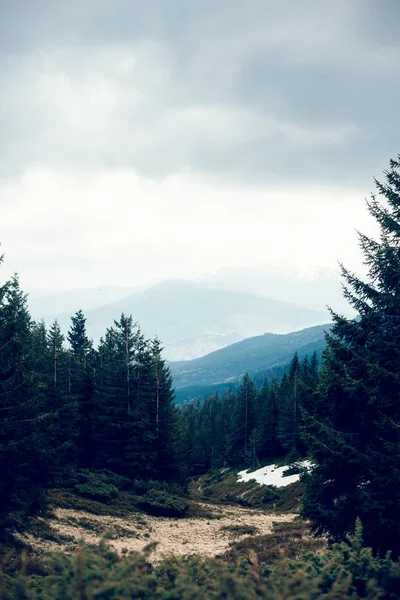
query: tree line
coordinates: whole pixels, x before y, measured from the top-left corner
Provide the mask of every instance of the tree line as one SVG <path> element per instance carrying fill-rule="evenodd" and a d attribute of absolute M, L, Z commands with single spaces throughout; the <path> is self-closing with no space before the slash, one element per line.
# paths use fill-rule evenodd
<path fill-rule="evenodd" d="M 319 381 L 319 363 L 316 353 L 300 361 L 296 352 L 287 370 L 281 378 L 266 379 L 259 390 L 249 373 L 245 374 L 237 393 L 227 391 L 221 396 L 217 394 L 209 397 L 202 401 L 195 401 L 183 407 L 179 414 L 180 430 L 186 457 L 186 467 L 190 475 L 197 475 L 213 469 L 228 467 L 258 467 L 279 457 L 287 455 L 289 460 L 295 460 L 307 454 L 307 449 L 300 433 L 303 425 L 303 410 L 313 412 L 314 395 Z"/>
<path fill-rule="evenodd" d="M 107 330 L 98 347 L 94 348 L 87 335 L 85 318 L 81 310 L 74 314 L 66 341 L 56 321 L 47 331 L 45 323 L 33 321 L 29 313 L 26 297 L 20 289 L 18 278 L 14 277 L 0 288 L 0 490 L 3 510 L 13 504 L 34 503 L 40 488 L 66 481 L 76 469 L 107 469 L 124 476 L 172 480 L 178 471 L 178 455 L 176 447 L 177 412 L 173 402 L 172 378 L 162 356 L 162 348 L 159 339 L 147 340 L 130 316 L 123 315 Z"/>

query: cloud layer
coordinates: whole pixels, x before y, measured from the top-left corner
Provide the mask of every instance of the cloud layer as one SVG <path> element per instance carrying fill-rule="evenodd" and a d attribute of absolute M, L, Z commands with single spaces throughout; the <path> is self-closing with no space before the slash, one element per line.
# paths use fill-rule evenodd
<path fill-rule="evenodd" d="M 361 198 L 369 191 L 373 174 L 378 175 L 398 148 L 399 45 L 398 28 L 400 5 L 397 0 L 307 1 L 244 0 L 192 3 L 181 0 L 133 0 L 37 1 L 17 0 L 2 8 L 0 35 L 2 93 L 0 97 L 0 208 L 3 214 L 0 235 L 17 268 L 35 273 L 48 283 L 51 261 L 45 242 L 59 249 L 66 266 L 63 278 L 76 282 L 93 275 L 93 261 L 105 261 L 104 278 L 116 273 L 111 263 L 129 254 L 132 267 L 153 276 L 175 272 L 183 253 L 190 256 L 180 271 L 206 267 L 236 261 L 242 263 L 270 262 L 271 248 L 258 238 L 264 230 L 272 240 L 280 261 L 287 254 L 279 243 L 285 236 L 289 253 L 312 264 L 312 254 L 319 244 L 328 245 L 330 225 L 354 229 L 364 217 Z M 317 252 L 326 265 L 346 252 L 336 232 L 329 247 Z M 240 253 L 232 249 L 241 224 L 246 231 Z M 285 198 L 286 214 L 281 211 L 280 198 Z M 296 231 L 305 247 L 299 252 Z M 331 216 L 340 207 L 343 215 Z M 20 219 L 13 224 L 13 210 Z M 163 259 L 164 268 L 154 268 Z"/>

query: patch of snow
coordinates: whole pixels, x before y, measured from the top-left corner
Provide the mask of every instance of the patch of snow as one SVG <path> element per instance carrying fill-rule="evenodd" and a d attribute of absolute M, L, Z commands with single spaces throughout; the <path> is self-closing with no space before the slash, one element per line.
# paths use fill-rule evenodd
<path fill-rule="evenodd" d="M 277 467 L 275 464 L 271 464 L 250 473 L 246 470 L 238 472 L 238 482 L 246 482 L 251 480 L 255 480 L 262 485 L 270 485 L 278 487 L 284 487 L 299 480 L 300 478 L 300 474 L 285 476 L 282 474 L 288 469 L 288 465 L 281 467 Z M 300 466 L 310 470 L 313 466 L 311 462 L 307 460 L 298 463 Z"/>

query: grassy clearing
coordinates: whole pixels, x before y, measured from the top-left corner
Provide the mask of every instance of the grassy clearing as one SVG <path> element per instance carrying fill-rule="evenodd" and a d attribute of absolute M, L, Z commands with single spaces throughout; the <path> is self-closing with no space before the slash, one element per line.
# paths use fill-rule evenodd
<path fill-rule="evenodd" d="M 215 557 L 228 551 L 232 540 L 240 540 L 246 537 L 271 534 L 273 522 L 277 520 L 282 521 L 292 520 L 294 515 L 274 515 L 266 513 L 262 510 L 231 505 L 207 505 L 198 503 L 197 508 L 201 516 L 186 518 L 159 517 L 148 515 L 139 515 L 135 512 L 123 517 L 89 513 L 77 509 L 54 508 L 53 515 L 45 522 L 39 518 L 35 528 L 30 528 L 20 535 L 20 539 L 39 554 L 60 550 L 68 554 L 82 544 L 86 546 L 96 546 L 105 536 L 114 550 L 121 554 L 144 551 L 148 544 L 155 544 L 157 548 L 152 555 L 152 561 L 158 563 L 167 557 L 197 555 L 203 557 Z M 210 513 L 214 518 L 207 518 Z"/>
<path fill-rule="evenodd" d="M 152 560 L 159 561 L 168 556 L 198 555 L 204 557 L 222 556 L 228 561 L 242 560 L 251 549 L 274 558 L 285 545 L 288 556 L 295 556 L 296 542 L 301 542 L 302 547 L 312 549 L 316 544 L 315 540 L 306 539 L 302 532 L 300 538 L 298 526 L 290 529 L 290 534 L 285 530 L 275 529 L 271 536 L 273 521 L 291 521 L 300 504 L 302 489 L 300 484 L 295 484 L 279 489 L 263 486 L 254 481 L 238 483 L 236 471 L 227 471 L 208 474 L 191 482 L 189 493 L 184 499 L 177 489 L 171 491 L 156 482 L 155 488 L 150 481 L 134 486 L 129 490 L 122 489 L 106 500 L 87 496 L 76 490 L 53 489 L 48 492 L 49 504 L 39 517 L 24 519 L 14 515 L 9 530 L 18 536 L 12 542 L 27 547 L 31 555 L 60 550 L 69 554 L 81 544 L 90 547 L 97 545 L 105 537 L 118 553 L 141 552 L 149 544 L 158 544 Z"/>

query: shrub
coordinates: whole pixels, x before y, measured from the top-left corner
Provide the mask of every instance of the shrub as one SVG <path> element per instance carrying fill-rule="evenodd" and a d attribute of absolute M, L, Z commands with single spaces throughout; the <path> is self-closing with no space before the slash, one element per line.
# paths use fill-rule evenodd
<path fill-rule="evenodd" d="M 88 471 L 81 471 L 79 474 L 80 482 L 74 486 L 74 490 L 85 497 L 102 502 L 109 502 L 118 495 L 118 489 L 108 481 L 107 475 L 101 473 Z"/>
<path fill-rule="evenodd" d="M 280 496 L 280 493 L 278 489 L 274 486 L 269 485 L 265 487 L 265 490 L 263 498 L 263 503 L 269 504 L 270 503 L 275 503 L 279 500 Z"/>
<path fill-rule="evenodd" d="M 169 484 L 166 482 L 155 480 L 147 480 L 135 479 L 133 482 L 133 488 L 135 493 L 140 496 L 146 495 L 148 493 L 152 490 L 165 491 L 169 491 Z"/>
<path fill-rule="evenodd" d="M 270 564 L 280 560 L 284 556 L 289 559 L 297 560 L 302 555 L 308 552 L 319 550 L 325 547 L 325 542 L 320 539 L 316 539 L 311 537 L 308 525 L 303 521 L 292 521 L 294 522 L 274 523 L 272 534 L 260 535 L 243 539 L 232 544 L 229 550 L 224 554 L 223 558 L 232 564 L 246 564 L 251 553 L 256 553 L 258 559 L 261 563 Z"/>
<path fill-rule="evenodd" d="M 264 566 L 254 552 L 250 550 L 246 564 L 229 566 L 221 559 L 204 560 L 199 557 L 170 558 L 153 567 L 148 562 L 149 548 L 146 554 L 133 554 L 120 557 L 104 543 L 95 548 L 80 549 L 71 556 L 56 552 L 48 561 L 45 570 L 36 569 L 35 575 L 31 575 L 26 568 L 26 560 L 13 576 L 0 574 L 1 598 L 5 600 L 21 599 L 28 600 L 70 600 L 87 599 L 128 600 L 133 598 L 165 600 L 217 600 L 227 598 L 234 600 L 280 600 L 335 600 L 347 598 L 354 600 L 399 599 L 400 589 L 400 564 L 392 561 L 389 556 L 382 558 L 374 556 L 371 549 L 363 547 L 360 523 L 356 535 L 347 542 L 335 546 L 328 552 L 305 556 L 295 561 L 285 558 L 268 568 Z"/>
<path fill-rule="evenodd" d="M 126 477 L 108 470 L 104 469 L 96 472 L 104 476 L 109 484 L 114 486 L 119 490 L 126 490 L 132 488 L 132 481 Z"/>
<path fill-rule="evenodd" d="M 283 472 L 283 477 L 289 476 L 291 475 L 302 474 L 307 472 L 307 469 L 299 463 L 298 462 L 294 462 L 287 466 L 289 467 Z"/>
<path fill-rule="evenodd" d="M 173 495 L 184 495 L 185 490 L 183 486 L 178 483 L 174 482 L 169 482 L 157 480 L 140 480 L 136 479 L 132 482 L 134 493 L 139 496 L 145 495 L 151 491 L 154 490 L 167 492 Z"/>
<path fill-rule="evenodd" d="M 146 512 L 155 516 L 178 517 L 183 517 L 189 508 L 189 504 L 186 501 L 163 490 L 157 490 L 153 489 L 148 492 L 142 501 L 138 502 L 139 507 Z"/>
<path fill-rule="evenodd" d="M 300 480 L 278 490 L 279 494 L 279 497 L 275 505 L 275 510 L 280 513 L 285 512 L 294 512 L 298 511 L 301 505 L 302 499 L 304 493 L 304 489 L 303 485 Z"/>

